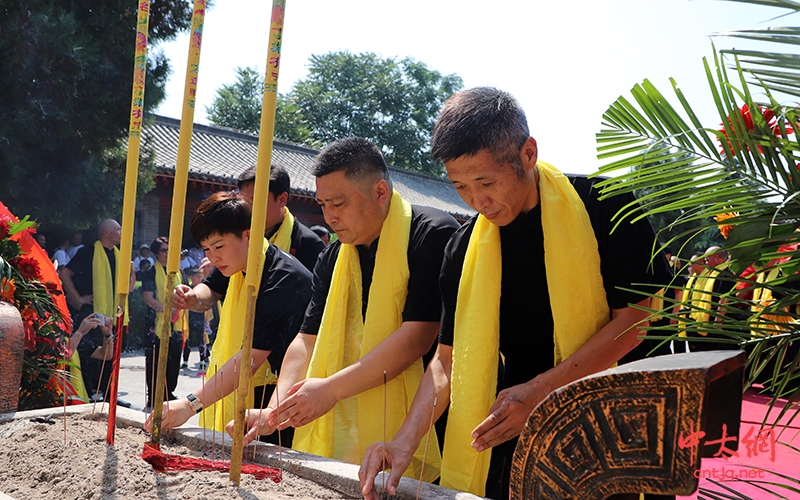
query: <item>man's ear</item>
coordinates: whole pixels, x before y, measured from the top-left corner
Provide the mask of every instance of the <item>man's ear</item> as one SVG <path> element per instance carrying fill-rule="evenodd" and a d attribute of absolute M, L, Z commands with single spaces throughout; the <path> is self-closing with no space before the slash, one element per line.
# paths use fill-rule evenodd
<path fill-rule="evenodd" d="M 278 204 L 282 207 L 287 205 L 286 204 L 288 203 L 289 194 L 288 192 L 284 192 L 275 198 L 277 203 Z"/>
<path fill-rule="evenodd" d="M 386 180 L 381 178 L 377 180 L 374 186 L 374 192 L 380 206 L 384 206 L 388 201 L 391 198 L 392 190 L 389 186 Z"/>
<path fill-rule="evenodd" d="M 523 145 L 520 151 L 520 158 L 525 171 L 528 172 L 536 165 L 538 158 L 538 148 L 535 138 L 529 137 Z"/>
<path fill-rule="evenodd" d="M 243 230 L 242 237 L 247 239 L 249 240 L 251 232 L 250 229 Z"/>

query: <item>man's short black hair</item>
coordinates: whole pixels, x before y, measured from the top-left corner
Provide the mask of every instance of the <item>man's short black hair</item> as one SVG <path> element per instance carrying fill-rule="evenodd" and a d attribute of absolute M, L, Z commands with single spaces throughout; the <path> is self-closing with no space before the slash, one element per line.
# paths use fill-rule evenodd
<path fill-rule="evenodd" d="M 213 194 L 205 200 L 201 204 L 194 214 L 190 226 L 190 231 L 195 242 L 199 244 L 215 234 L 222 236 L 226 234 L 233 234 L 239 238 L 245 230 L 250 230 L 252 209 L 251 205 L 241 193 L 230 191 L 222 191 Z"/>
<path fill-rule="evenodd" d="M 435 159 L 445 162 L 465 155 L 472 156 L 483 150 L 488 150 L 497 162 L 509 162 L 520 173 L 524 174 L 519 154 L 524 143 L 530 137 L 526 116 L 518 102 L 511 94 L 491 87 L 479 87 L 456 93 L 447 100 L 435 123 L 431 141 L 431 156 Z"/>
<path fill-rule="evenodd" d="M 325 227 L 321 225 L 315 225 L 308 228 L 314 233 L 321 238 L 324 236 L 330 236 L 330 231 Z"/>
<path fill-rule="evenodd" d="M 316 177 L 321 177 L 336 172 L 342 171 L 347 179 L 357 181 L 384 179 L 391 186 L 388 170 L 385 160 L 378 147 L 366 139 L 358 137 L 347 137 L 328 144 L 315 159 L 311 172 Z"/>
<path fill-rule="evenodd" d="M 285 192 L 290 193 L 290 176 L 284 167 L 276 163 L 272 163 L 270 172 L 269 192 L 276 197 Z M 256 166 L 253 165 L 240 174 L 238 178 L 237 185 L 238 189 L 241 189 L 243 185 L 251 182 L 255 182 Z"/>

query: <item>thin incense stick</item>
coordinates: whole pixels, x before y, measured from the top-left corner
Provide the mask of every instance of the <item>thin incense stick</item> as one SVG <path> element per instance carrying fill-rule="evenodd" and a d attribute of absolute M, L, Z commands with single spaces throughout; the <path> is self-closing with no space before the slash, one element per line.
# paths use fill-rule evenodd
<path fill-rule="evenodd" d="M 416 500 L 419 500 L 421 488 L 422 480 L 423 482 L 425 464 L 426 462 L 429 443 L 431 433 L 433 426 L 433 421 L 436 407 L 437 403 L 437 397 L 434 397 L 433 406 L 431 411 L 431 415 L 429 425 L 429 429 L 427 434 L 422 463 L 420 473 L 420 478 L 418 484 L 418 492 L 417 490 Z"/>
<path fill-rule="evenodd" d="M 155 404 L 155 382 L 156 378 L 155 376 L 156 372 L 157 364 L 155 344 L 152 352 L 151 367 L 151 373 L 149 389 L 148 394 L 149 400 L 148 402 L 152 413 Z"/>
<path fill-rule="evenodd" d="M 215 448 L 215 444 L 216 432 L 215 429 L 212 435 L 212 460 L 216 460 Z M 212 428 L 213 430 L 216 422 L 217 411 L 220 404 L 215 403 L 213 406 L 213 421 Z M 218 380 L 219 379 L 215 378 L 214 388 L 215 394 L 218 394 Z M 215 362 L 214 369 L 215 376 L 218 370 L 218 366 Z"/>
<path fill-rule="evenodd" d="M 283 473 L 282 466 L 282 450 L 281 433 L 280 429 L 276 427 L 276 431 L 278 434 L 279 458 L 279 470 Z M 276 417 L 279 428 L 281 421 L 280 420 L 279 406 L 280 408 L 280 400 L 279 391 L 276 383 L 275 393 L 276 397 Z"/>
<path fill-rule="evenodd" d="M 259 423 L 262 415 L 265 396 L 267 385 L 266 382 L 263 387 L 260 404 L 259 405 L 258 421 Z M 252 461 L 255 461 L 255 459 L 257 444 L 259 440 L 258 435 L 254 441 L 253 453 L 252 456 Z M 277 392 L 277 383 L 275 389 Z M 255 425 L 258 427 L 258 424 Z M 251 363 L 252 365 L 252 358 Z M 280 447 L 280 441 L 279 444 Z"/>
<path fill-rule="evenodd" d="M 381 498 L 385 497 L 385 478 L 386 480 L 385 468 L 386 437 L 387 419 L 387 375 L 385 369 L 383 372 L 383 443 L 382 466 L 384 472 L 382 475 L 382 489 Z"/>
<path fill-rule="evenodd" d="M 221 404 L 221 419 L 224 424 L 226 419 L 225 404 L 225 398 L 224 396 L 220 398 Z M 225 461 L 224 448 L 224 432 L 220 432 L 221 439 L 220 450 L 220 460 Z M 224 372 L 220 371 L 219 373 L 220 377 L 220 383 L 225 389 L 224 378 Z M 234 365 L 234 371 L 235 369 L 235 363 Z"/>
<path fill-rule="evenodd" d="M 63 428 L 64 432 L 64 445 L 66 446 L 66 442 L 67 430 L 66 426 L 67 412 L 67 396 L 66 381 L 66 377 L 69 372 L 65 370 L 65 374 L 62 380 L 62 387 L 64 399 L 64 424 Z M 67 370 L 70 368 L 67 366 Z"/>
<path fill-rule="evenodd" d="M 203 455 L 207 457 L 207 445 L 206 428 L 207 427 L 203 426 Z M 201 383 L 202 388 L 205 398 L 205 373 L 202 378 Z"/>
<path fill-rule="evenodd" d="M 97 388 L 91 398 L 94 399 L 90 421 L 93 421 L 97 400 L 93 397 L 100 392 L 100 386 L 102 382 L 103 375 L 105 366 L 105 359 L 107 355 L 108 349 L 108 345 L 103 350 L 103 362 L 101 366 Z M 103 394 L 103 403 L 105 403 L 106 398 Z M 102 411 L 102 404 L 101 409 Z"/>

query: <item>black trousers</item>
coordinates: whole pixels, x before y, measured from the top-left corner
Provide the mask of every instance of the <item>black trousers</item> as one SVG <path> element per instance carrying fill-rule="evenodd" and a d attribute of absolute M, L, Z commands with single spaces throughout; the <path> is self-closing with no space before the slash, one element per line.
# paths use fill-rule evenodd
<path fill-rule="evenodd" d="M 166 374 L 166 392 L 165 399 L 170 400 L 175 400 L 174 391 L 177 386 L 180 369 L 182 345 L 181 332 L 174 332 L 170 337 L 169 341 Z M 147 393 L 147 406 L 152 408 L 155 396 L 155 388 L 154 384 L 157 379 L 157 367 L 160 348 L 160 341 L 157 337 L 150 348 L 145 349 L 145 370 Z"/>

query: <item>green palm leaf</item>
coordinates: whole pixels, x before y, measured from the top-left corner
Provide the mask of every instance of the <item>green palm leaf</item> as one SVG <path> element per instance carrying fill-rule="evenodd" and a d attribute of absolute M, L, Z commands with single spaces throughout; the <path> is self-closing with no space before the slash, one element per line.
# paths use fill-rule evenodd
<path fill-rule="evenodd" d="M 725 291 L 706 294 L 705 303 L 679 282 L 668 284 L 662 311 L 646 310 L 668 320 L 670 324 L 649 328 L 648 337 L 666 341 L 686 339 L 677 334 L 685 332 L 696 342 L 713 341 L 736 345 L 748 351 L 747 386 L 760 381 L 766 392 L 789 399 L 770 426 L 788 414 L 790 422 L 799 417 L 797 402 L 800 398 L 800 354 L 790 352 L 791 343 L 800 343 L 800 216 L 800 126 L 800 110 L 790 100 L 800 96 L 800 55 L 773 49 L 776 45 L 795 51 L 800 42 L 800 26 L 727 31 L 716 35 L 772 44 L 773 51 L 715 49 L 713 59 L 704 59 L 704 69 L 720 124 L 712 128 L 701 122 L 675 80 L 666 94 L 646 79 L 612 103 L 603 115 L 600 131 L 596 134 L 598 157 L 603 163 L 596 175 L 611 175 L 600 183 L 602 198 L 632 191 L 639 201 L 623 208 L 617 216 L 617 225 L 645 217 L 671 217 L 659 230 L 659 249 L 678 243 L 685 245 L 718 225 L 715 216 L 734 214 L 723 222 L 731 227 L 723 246 L 732 256 Z M 800 2 L 791 0 L 730 0 L 800 12 Z M 782 492 L 798 492 L 798 481 L 793 479 L 785 484 L 768 485 L 762 482 L 751 483 L 781 498 Z M 702 491 L 703 498 L 744 498 L 728 487 L 726 493 Z M 759 271 L 743 275 L 750 266 Z M 710 307 L 707 320 L 700 314 Z"/>

